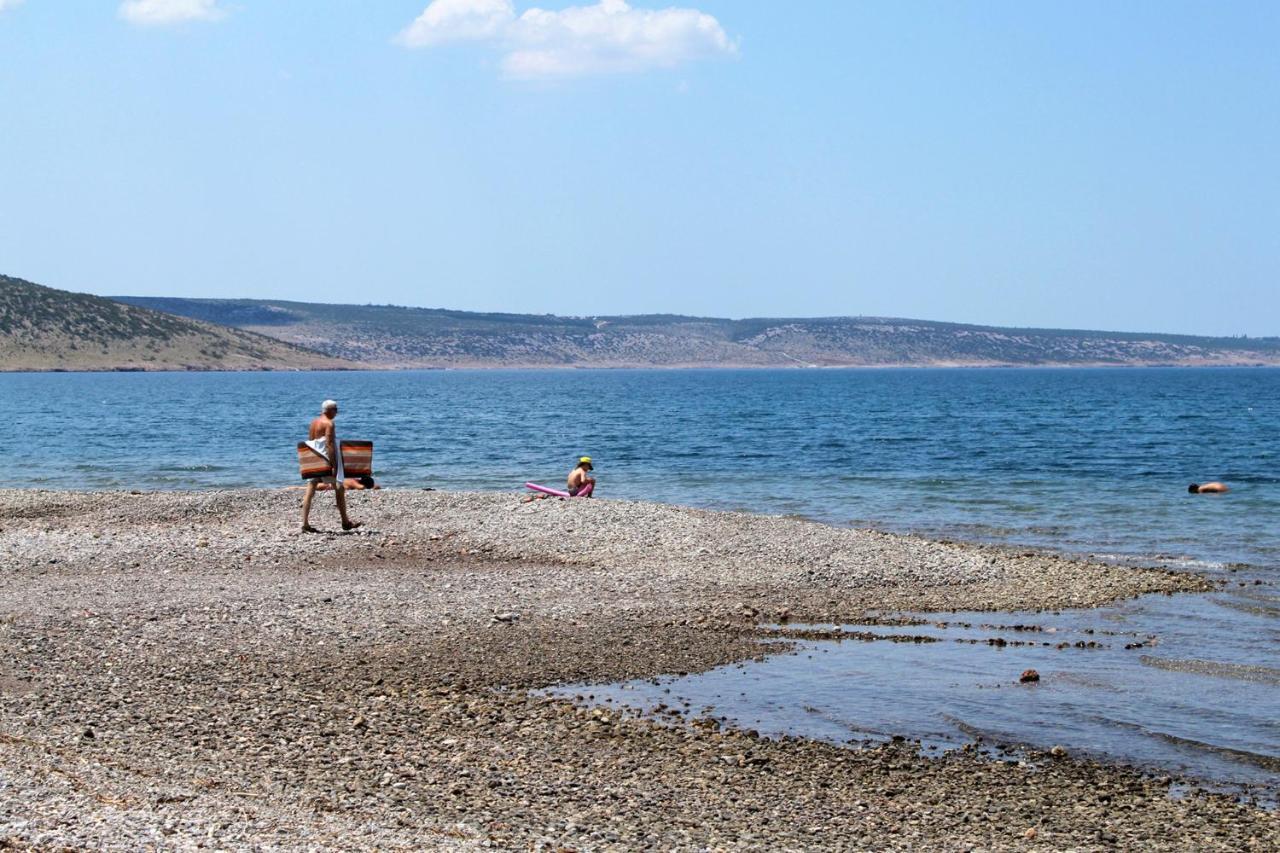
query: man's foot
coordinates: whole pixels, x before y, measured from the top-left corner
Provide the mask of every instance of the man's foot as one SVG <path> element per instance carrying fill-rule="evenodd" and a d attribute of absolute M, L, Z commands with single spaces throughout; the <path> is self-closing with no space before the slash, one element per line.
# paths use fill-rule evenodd
<path fill-rule="evenodd" d="M 315 528 L 308 524 L 303 524 L 301 528 L 301 533 L 318 533 L 319 531 Z"/>
<path fill-rule="evenodd" d="M 358 522 L 344 521 L 342 527 L 344 531 L 348 531 L 353 530 L 362 526 L 362 523 Z"/>

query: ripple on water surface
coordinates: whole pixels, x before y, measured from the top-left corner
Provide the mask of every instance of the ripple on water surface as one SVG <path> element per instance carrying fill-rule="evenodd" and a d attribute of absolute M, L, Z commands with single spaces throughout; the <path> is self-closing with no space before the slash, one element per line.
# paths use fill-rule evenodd
<path fill-rule="evenodd" d="M 1091 614 L 1024 618 L 1064 636 L 1099 639 L 1102 627 L 1128 633 L 1097 648 L 978 645 L 948 641 L 920 647 L 889 643 L 804 644 L 802 653 L 663 685 L 700 696 L 748 724 L 838 739 L 896 732 L 954 743 L 976 730 L 1012 741 L 1085 749 L 1141 763 L 1245 782 L 1262 772 L 1250 756 L 1276 757 L 1280 704 L 1274 683 L 1232 677 L 1239 667 L 1273 666 L 1280 635 L 1274 581 L 1280 561 L 1280 370 L 1114 370 L 852 371 L 461 371 L 265 374 L 4 374 L 0 382 L 10 434 L 36 440 L 0 443 L 0 458 L 29 485 L 75 488 L 206 488 L 297 483 L 295 444 L 322 398 L 343 400 L 340 435 L 375 440 L 377 477 L 388 486 L 516 490 L 524 481 L 559 479 L 580 451 L 596 457 L 603 495 L 800 516 L 836 523 L 1039 546 L 1083 554 L 1152 555 L 1198 571 L 1238 562 L 1261 567 L 1248 590 L 1132 603 Z M 1229 496 L 1188 496 L 1188 481 L 1230 481 Z M 1014 686 L 1010 679 L 1029 666 L 1044 673 L 1037 687 Z M 948 639 L 965 638 L 957 616 L 946 616 Z"/>
<path fill-rule="evenodd" d="M 1064 744 L 1072 752 L 1192 777 L 1210 785 L 1250 792 L 1271 803 L 1280 792 L 1280 672 L 1274 668 L 1274 621 L 1264 615 L 1243 613 L 1224 634 L 1204 635 L 1206 613 L 1219 625 L 1218 602 L 1236 600 L 1234 591 L 1202 596 L 1152 596 L 1093 611 L 1007 614 L 977 613 L 917 614 L 919 625 L 777 626 L 778 637 L 847 633 L 851 640 L 800 640 L 792 651 L 695 675 L 588 688 L 595 698 L 648 711 L 660 704 L 714 716 L 736 726 L 772 735 L 801 735 L 845 744 L 905 735 L 935 749 L 955 748 L 980 737 L 985 743 L 1046 748 Z M 1019 676 L 1027 669 L 1037 670 L 1040 681 L 1022 684 Z M 916 635 L 922 642 L 888 641 L 905 635 Z M 579 695 L 584 688 L 575 686 L 558 692 Z M 1257 597 L 1259 588 L 1251 586 L 1244 597 Z"/>

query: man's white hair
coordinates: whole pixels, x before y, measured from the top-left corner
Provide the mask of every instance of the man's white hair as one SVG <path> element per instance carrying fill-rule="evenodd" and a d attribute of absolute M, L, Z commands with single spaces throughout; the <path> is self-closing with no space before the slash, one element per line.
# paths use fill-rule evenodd
<path fill-rule="evenodd" d="M 338 403 L 334 400 L 330 399 L 326 399 L 322 404 L 321 410 L 322 414 L 331 410 L 336 410 L 338 407 Z"/>

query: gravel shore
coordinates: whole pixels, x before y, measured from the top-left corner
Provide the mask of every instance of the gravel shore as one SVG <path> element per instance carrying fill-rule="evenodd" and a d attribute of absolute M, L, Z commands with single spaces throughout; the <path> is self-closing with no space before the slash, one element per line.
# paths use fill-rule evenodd
<path fill-rule="evenodd" d="M 394 491 L 352 494 L 352 515 L 367 526 L 349 534 L 338 532 L 331 497 L 320 494 L 312 521 L 335 529 L 319 536 L 297 534 L 299 492 L 85 493 L 6 490 L 0 498 L 0 848 L 211 849 L 1004 849 L 1277 849 L 1280 816 L 1209 793 L 1170 798 L 1168 782 L 1065 755 L 1033 755 L 1003 762 L 968 750 L 926 759 L 904 744 L 855 751 L 798 739 L 771 741 L 701 720 L 669 726 L 539 695 L 535 688 L 693 671 L 759 655 L 762 622 L 855 622 L 870 611 L 908 609 L 1028 609 L 1095 606 L 1120 597 L 1208 588 L 1194 575 L 1103 565 L 1007 548 L 944 543 L 775 518 L 610 500 L 521 502 L 517 495 Z"/>

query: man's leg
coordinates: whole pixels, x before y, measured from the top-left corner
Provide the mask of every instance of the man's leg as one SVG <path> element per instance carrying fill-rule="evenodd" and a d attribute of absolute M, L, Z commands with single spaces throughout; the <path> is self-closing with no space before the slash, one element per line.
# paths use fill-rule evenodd
<path fill-rule="evenodd" d="M 317 532 L 309 525 L 309 516 L 313 499 L 317 486 L 317 482 L 314 478 L 308 481 L 304 496 L 302 512 L 302 532 Z"/>
<path fill-rule="evenodd" d="M 361 526 L 360 523 L 350 521 L 348 516 L 345 495 L 345 486 L 339 482 L 335 487 L 336 502 L 341 516 L 342 526 L 344 530 L 350 530 Z"/>

